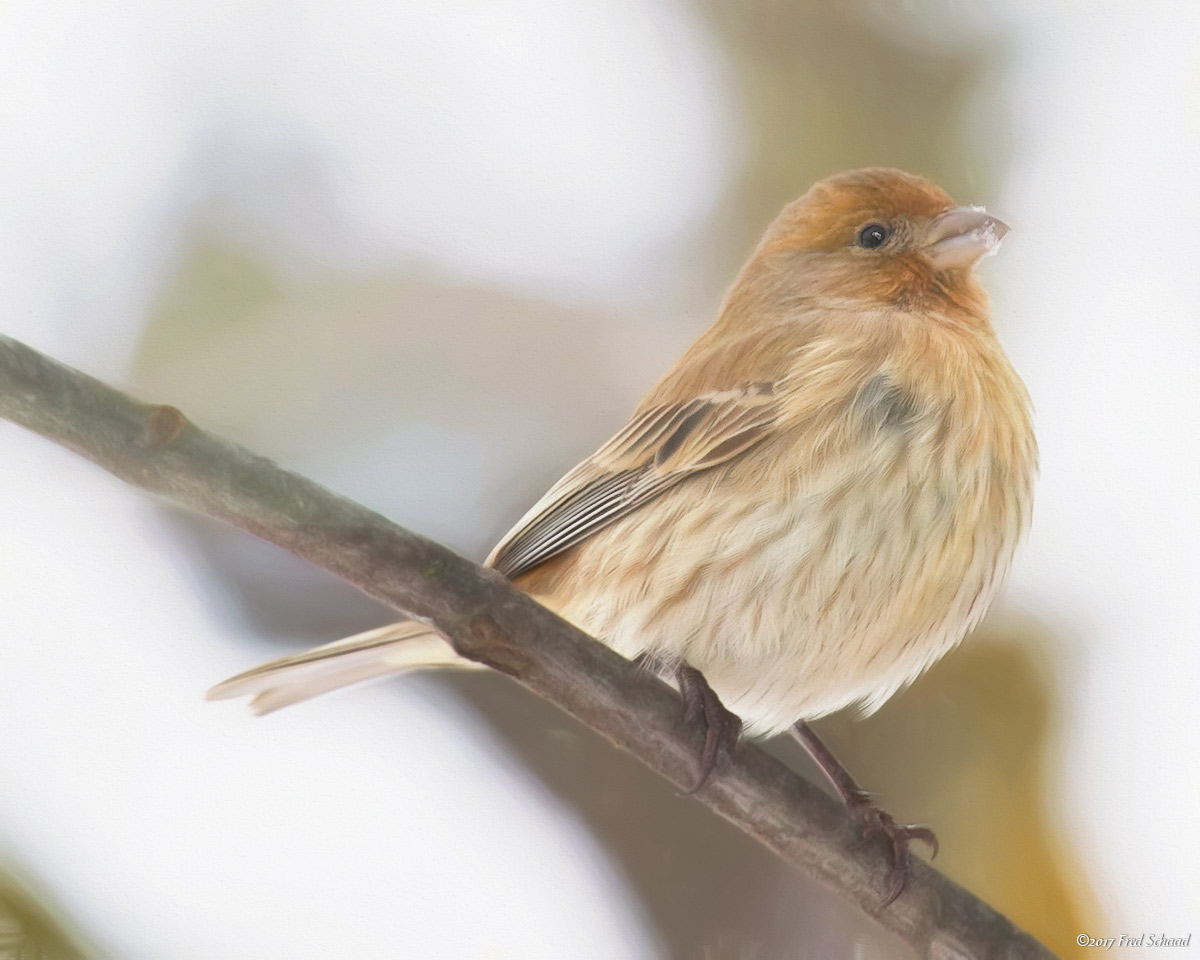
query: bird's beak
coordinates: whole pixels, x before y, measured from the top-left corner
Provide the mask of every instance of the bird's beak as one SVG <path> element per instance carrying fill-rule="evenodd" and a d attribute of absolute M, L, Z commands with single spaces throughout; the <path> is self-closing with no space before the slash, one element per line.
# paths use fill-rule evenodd
<path fill-rule="evenodd" d="M 936 217 L 929 224 L 924 251 L 936 270 L 972 267 L 980 258 L 997 252 L 1003 238 L 1010 231 L 1008 226 L 979 207 L 962 206 L 949 209 Z"/>

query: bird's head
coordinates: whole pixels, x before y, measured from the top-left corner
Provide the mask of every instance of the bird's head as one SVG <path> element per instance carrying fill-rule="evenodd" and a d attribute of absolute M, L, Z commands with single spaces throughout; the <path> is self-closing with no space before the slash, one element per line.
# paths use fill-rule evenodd
<path fill-rule="evenodd" d="M 995 252 L 1009 227 L 979 207 L 957 206 L 944 191 L 922 178 L 894 169 L 877 167 L 845 172 L 820 181 L 782 211 L 765 236 L 758 252 L 786 272 L 792 269 L 810 295 L 843 298 L 908 307 L 927 305 L 933 300 L 974 301 L 982 295 L 973 277 L 973 266 L 984 256 Z"/>

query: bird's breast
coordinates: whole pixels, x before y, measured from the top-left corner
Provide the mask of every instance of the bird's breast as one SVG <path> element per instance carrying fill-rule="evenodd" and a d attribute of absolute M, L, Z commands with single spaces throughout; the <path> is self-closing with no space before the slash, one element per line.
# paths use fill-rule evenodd
<path fill-rule="evenodd" d="M 767 733 L 857 702 L 871 710 L 947 651 L 982 615 L 997 588 L 1027 517 L 1030 472 L 1005 465 L 1004 438 L 978 435 L 989 431 L 952 403 L 921 400 L 912 387 L 888 371 L 863 378 L 825 417 L 783 432 L 746 457 L 683 482 L 650 505 L 602 531 L 573 553 L 535 595 L 628 657 L 644 653 L 695 665 L 752 732 Z"/>

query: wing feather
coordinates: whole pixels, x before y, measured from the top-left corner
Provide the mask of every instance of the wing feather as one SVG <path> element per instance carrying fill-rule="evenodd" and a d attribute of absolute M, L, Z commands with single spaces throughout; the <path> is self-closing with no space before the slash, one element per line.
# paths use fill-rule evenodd
<path fill-rule="evenodd" d="M 500 542 L 486 562 L 512 579 L 574 546 L 638 508 L 687 477 L 733 459 L 766 437 L 779 420 L 780 406 L 773 383 L 759 383 L 736 390 L 714 392 L 677 403 L 656 405 L 633 417 L 624 428 L 560 480 Z"/>

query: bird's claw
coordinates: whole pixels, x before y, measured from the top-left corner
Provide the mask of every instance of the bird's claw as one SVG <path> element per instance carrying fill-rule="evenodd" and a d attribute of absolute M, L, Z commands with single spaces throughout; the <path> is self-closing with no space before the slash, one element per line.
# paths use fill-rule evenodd
<path fill-rule="evenodd" d="M 678 682 L 685 706 L 683 718 L 685 725 L 690 725 L 702 719 L 705 725 L 705 737 L 697 778 L 686 794 L 691 795 L 697 792 L 706 782 L 715 767 L 721 745 L 725 745 L 728 752 L 733 753 L 739 740 L 742 728 L 742 720 L 726 708 L 700 672 L 693 667 L 683 666 L 678 669 Z"/>
<path fill-rule="evenodd" d="M 937 856 L 939 845 L 936 835 L 927 827 L 919 825 L 904 825 L 897 823 L 894 817 L 875 804 L 869 795 L 864 792 L 857 795 L 848 802 L 849 808 L 859 820 L 866 836 L 881 834 L 886 837 L 891 846 L 892 866 L 889 875 L 887 894 L 880 907 L 887 907 L 902 894 L 912 873 L 912 862 L 911 843 L 916 840 L 925 843 L 931 850 L 931 860 Z"/>

